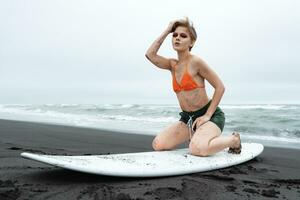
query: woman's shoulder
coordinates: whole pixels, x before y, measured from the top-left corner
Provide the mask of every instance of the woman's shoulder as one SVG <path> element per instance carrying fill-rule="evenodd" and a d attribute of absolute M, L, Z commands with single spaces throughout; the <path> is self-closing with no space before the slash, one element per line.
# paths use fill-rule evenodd
<path fill-rule="evenodd" d="M 170 58 L 169 61 L 170 59 L 170 63 L 172 70 L 173 68 L 173 67 L 177 65 L 178 61 L 178 60 L 174 58 Z"/>
<path fill-rule="evenodd" d="M 192 58 L 192 63 L 193 65 L 201 68 L 202 67 L 207 67 L 208 65 L 204 60 L 204 59 L 197 55 L 193 55 Z"/>
<path fill-rule="evenodd" d="M 204 60 L 204 59 L 197 55 L 198 56 L 194 55 L 193 54 L 191 63 L 195 70 L 199 72 L 204 71 L 206 71 L 210 69 L 210 67 L 208 65 Z"/>
<path fill-rule="evenodd" d="M 191 62 L 195 64 L 200 64 L 205 62 L 203 58 L 202 58 L 198 55 L 194 55 L 194 53 L 191 57 Z"/>

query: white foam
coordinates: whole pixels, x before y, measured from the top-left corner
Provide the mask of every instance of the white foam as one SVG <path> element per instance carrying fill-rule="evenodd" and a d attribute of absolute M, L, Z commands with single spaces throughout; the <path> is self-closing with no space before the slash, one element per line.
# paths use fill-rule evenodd
<path fill-rule="evenodd" d="M 300 140 L 299 138 L 291 137 L 287 138 L 287 137 L 274 136 L 258 135 L 250 134 L 252 135 L 248 134 L 243 134 L 242 132 L 241 137 L 241 139 L 254 139 L 258 141 L 262 141 L 275 142 L 292 143 L 300 144 Z"/>
<path fill-rule="evenodd" d="M 51 123 L 87 127 L 124 131 L 140 132 L 138 133 L 150 135 L 157 134 L 164 127 L 176 121 L 180 118 L 177 114 L 177 106 L 170 106 L 166 110 L 164 105 L 136 105 L 132 104 L 116 105 L 107 104 L 105 105 L 88 104 L 84 105 L 74 104 L 45 104 L 43 105 L 13 104 L 0 105 L 0 118 L 5 119 Z M 247 133 L 241 133 L 242 137 L 251 140 L 273 143 L 300 144 L 300 139 L 296 137 L 291 136 L 288 131 L 281 131 L 279 136 L 265 135 L 258 135 Z M 286 109 L 290 107 L 300 109 L 296 106 L 260 105 L 254 105 L 240 106 L 231 105 L 227 108 L 225 104 L 225 109 L 253 109 L 260 108 L 275 109 Z M 227 128 L 231 129 L 229 125 L 234 119 L 234 112 L 229 111 L 227 115 Z M 289 120 L 292 117 L 288 115 L 286 116 Z M 126 112 L 131 108 L 133 109 L 130 112 Z M 88 112 L 90 108 L 92 112 Z M 167 112 L 165 115 L 163 111 Z"/>
<path fill-rule="evenodd" d="M 155 117 L 139 115 L 135 116 L 131 116 L 119 114 L 99 114 L 95 115 L 87 114 L 69 113 L 65 113 L 57 111 L 49 110 L 43 110 L 39 108 L 35 109 L 31 107 L 17 108 L 6 107 L 6 108 L 0 110 L 0 114 L 1 118 L 6 119 L 12 119 L 25 121 L 42 122 L 59 124 L 68 125 L 99 128 L 109 129 L 106 127 L 114 127 L 114 129 L 122 130 L 126 129 L 127 130 L 133 131 L 137 130 L 142 127 L 146 130 L 151 130 L 148 128 L 162 125 L 160 124 L 169 123 L 179 119 L 172 117 Z"/>
<path fill-rule="evenodd" d="M 148 122 L 155 122 L 159 123 L 164 122 L 172 122 L 176 120 L 178 120 L 178 118 L 170 117 L 152 117 L 142 116 L 136 115 L 138 116 L 119 115 L 114 115 L 98 114 L 97 116 L 102 119 L 113 120 L 127 121 Z"/>
<path fill-rule="evenodd" d="M 78 104 L 58 104 L 59 107 L 64 107 L 62 108 L 67 107 L 72 107 L 81 106 Z"/>
<path fill-rule="evenodd" d="M 286 109 L 286 106 L 282 105 L 222 105 L 221 107 L 224 109 L 262 109 L 275 110 Z"/>
<path fill-rule="evenodd" d="M 94 106 L 102 108 L 109 110 L 112 109 L 110 110 L 117 109 L 126 109 L 135 107 L 137 105 L 131 104 L 101 104 L 103 105 L 99 104 Z"/>

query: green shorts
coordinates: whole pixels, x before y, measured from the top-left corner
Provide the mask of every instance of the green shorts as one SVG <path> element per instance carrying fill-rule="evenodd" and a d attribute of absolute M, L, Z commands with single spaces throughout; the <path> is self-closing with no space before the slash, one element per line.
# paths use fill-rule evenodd
<path fill-rule="evenodd" d="M 188 122 L 191 118 L 192 120 L 192 122 L 199 117 L 203 116 L 206 112 L 210 105 L 211 101 L 211 99 L 205 106 L 200 109 L 196 111 L 189 112 L 185 111 L 180 112 L 179 115 L 182 117 L 178 120 L 183 122 L 186 124 L 188 124 Z M 225 115 L 223 111 L 222 111 L 220 107 L 217 107 L 214 113 L 209 121 L 210 121 L 216 124 L 221 130 L 221 132 L 223 131 L 225 123 Z"/>

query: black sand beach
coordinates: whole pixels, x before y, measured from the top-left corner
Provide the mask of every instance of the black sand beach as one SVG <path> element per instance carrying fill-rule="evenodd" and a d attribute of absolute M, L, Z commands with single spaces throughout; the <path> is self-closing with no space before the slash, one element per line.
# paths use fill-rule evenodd
<path fill-rule="evenodd" d="M 46 153 L 65 155 L 76 155 L 139 152 L 152 150 L 151 145 L 153 137 L 133 134 L 114 133 L 102 130 L 64 126 L 4 120 L 0 120 L 0 200 L 13 199 L 79 199 L 137 199 L 141 200 L 160 199 L 177 199 L 254 199 L 300 199 L 300 150 L 266 147 L 263 153 L 258 157 L 246 163 L 229 168 L 202 173 L 171 177 L 139 179 L 135 178 L 123 178 L 85 174 L 62 169 L 21 158 L 20 153 L 25 151 L 29 152 Z"/>

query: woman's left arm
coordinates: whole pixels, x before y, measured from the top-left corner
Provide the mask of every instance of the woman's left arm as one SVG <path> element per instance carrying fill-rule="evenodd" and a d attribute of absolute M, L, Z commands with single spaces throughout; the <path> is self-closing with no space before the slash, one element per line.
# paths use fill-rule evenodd
<path fill-rule="evenodd" d="M 198 71 L 199 74 L 205 79 L 213 86 L 215 90 L 212 98 L 211 103 L 205 115 L 210 118 L 211 118 L 217 107 L 218 106 L 225 91 L 225 87 L 221 80 L 218 76 L 202 59 L 198 58 L 196 60 Z"/>

